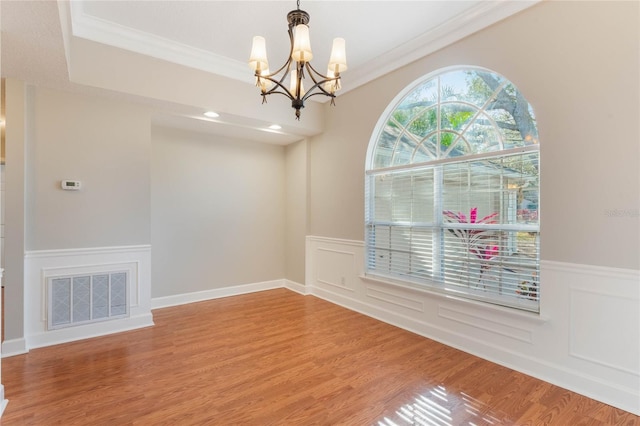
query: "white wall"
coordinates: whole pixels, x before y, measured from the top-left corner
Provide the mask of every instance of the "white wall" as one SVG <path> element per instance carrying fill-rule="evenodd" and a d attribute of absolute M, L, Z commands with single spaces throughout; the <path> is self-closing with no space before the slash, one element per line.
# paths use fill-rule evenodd
<path fill-rule="evenodd" d="M 310 140 L 310 236 L 307 240 L 306 290 L 316 295 L 624 409 L 640 415 L 640 190 L 639 67 L 640 63 L 639 4 L 635 2 L 544 2 L 340 97 L 336 108 L 327 111 L 327 131 Z M 364 278 L 364 172 L 366 152 L 375 124 L 386 107 L 399 92 L 422 76 L 444 67 L 467 64 L 490 68 L 512 81 L 533 105 L 538 123 L 541 148 L 541 316 L 525 315 Z"/>
<path fill-rule="evenodd" d="M 285 273 L 285 156 L 283 147 L 164 128 L 154 127 L 152 131 L 152 190 L 151 217 L 153 256 L 153 299 L 284 279 Z"/>

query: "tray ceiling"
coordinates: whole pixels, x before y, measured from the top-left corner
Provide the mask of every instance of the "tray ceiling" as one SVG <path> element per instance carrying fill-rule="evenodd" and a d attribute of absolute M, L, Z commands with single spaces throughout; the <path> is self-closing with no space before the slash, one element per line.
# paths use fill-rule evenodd
<path fill-rule="evenodd" d="M 239 137 L 285 144 L 322 131 L 323 109 L 316 105 L 307 105 L 299 122 L 293 121 L 293 110 L 282 106 L 287 102 L 269 102 L 270 108 L 256 108 L 261 101 L 247 63 L 253 35 L 266 37 L 268 55 L 273 67 L 284 63 L 288 50 L 286 14 L 297 7 L 293 1 L 95 1 L 76 0 L 72 2 L 2 2 L 2 76 L 19 78 L 35 85 L 80 90 L 77 86 L 104 89 L 153 105 L 159 116 L 176 115 L 180 120 L 164 120 L 187 126 L 188 118 L 198 118 L 206 108 L 221 111 L 221 117 L 211 121 L 212 132 L 221 126 L 235 126 Z M 321 70 L 326 66 L 333 37 L 346 38 L 349 70 L 343 74 L 344 93 L 439 49 L 536 3 L 537 1 L 478 0 L 474 1 L 348 1 L 302 0 L 300 7 L 311 15 L 310 30 L 315 67 Z M 268 133 L 257 131 L 274 122 L 284 125 L 281 131 Z M 205 123 L 198 119 L 194 129 L 202 132 Z"/>

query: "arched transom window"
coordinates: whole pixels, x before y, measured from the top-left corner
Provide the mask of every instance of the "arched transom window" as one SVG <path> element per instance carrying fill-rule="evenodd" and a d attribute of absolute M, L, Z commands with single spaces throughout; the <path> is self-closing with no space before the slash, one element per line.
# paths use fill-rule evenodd
<path fill-rule="evenodd" d="M 422 79 L 399 95 L 379 120 L 369 145 L 366 175 L 366 274 L 413 286 L 424 286 L 459 296 L 526 310 L 539 311 L 539 144 L 535 117 L 531 106 L 517 88 L 502 76 L 486 69 L 467 67 L 445 70 Z"/>

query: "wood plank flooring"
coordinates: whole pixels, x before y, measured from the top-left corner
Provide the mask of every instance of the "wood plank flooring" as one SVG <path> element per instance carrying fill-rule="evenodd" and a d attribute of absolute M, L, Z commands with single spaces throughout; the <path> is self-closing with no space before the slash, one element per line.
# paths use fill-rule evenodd
<path fill-rule="evenodd" d="M 154 327 L 30 351 L 29 354 L 2 359 L 2 379 L 9 404 L 1 420 L 1 425 L 428 425 L 432 426 L 489 425 L 640 425 L 639 417 L 497 365 L 316 298 L 280 289 L 162 309 L 154 311 Z"/>

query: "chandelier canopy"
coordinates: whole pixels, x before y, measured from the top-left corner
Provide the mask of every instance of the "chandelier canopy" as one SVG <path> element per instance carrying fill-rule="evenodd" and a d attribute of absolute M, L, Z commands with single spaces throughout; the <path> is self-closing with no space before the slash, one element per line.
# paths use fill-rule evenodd
<path fill-rule="evenodd" d="M 345 46 L 345 41 L 342 37 L 334 39 L 326 75 L 321 74 L 311 66 L 310 62 L 313 58 L 310 42 L 308 25 L 310 18 L 308 13 L 300 9 L 300 1 L 297 0 L 297 9 L 289 12 L 287 16 L 290 45 L 290 54 L 286 62 L 274 73 L 270 72 L 266 51 L 266 43 L 264 37 L 258 36 L 253 37 L 253 41 L 249 64 L 256 78 L 256 86 L 260 88 L 264 104 L 266 100 L 266 96 L 275 93 L 285 95 L 290 99 L 295 110 L 296 119 L 300 119 L 300 111 L 304 106 L 304 102 L 312 96 L 321 95 L 330 97 L 333 106 L 336 93 L 341 87 L 340 78 L 340 73 L 347 69 Z M 302 81 L 308 76 L 313 84 L 306 92 Z M 289 75 L 289 87 L 286 86 L 286 80 Z"/>

